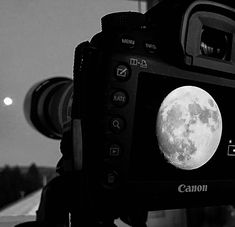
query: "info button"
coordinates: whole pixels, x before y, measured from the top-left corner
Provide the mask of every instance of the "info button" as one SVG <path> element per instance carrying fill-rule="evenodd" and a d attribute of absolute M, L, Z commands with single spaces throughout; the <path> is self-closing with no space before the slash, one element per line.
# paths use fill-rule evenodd
<path fill-rule="evenodd" d="M 147 52 L 152 54 L 156 53 L 158 49 L 157 48 L 157 44 L 156 43 L 149 41 L 151 42 L 145 42 L 145 48 Z"/>
<path fill-rule="evenodd" d="M 115 118 L 111 118 L 110 123 L 109 121 L 111 131 L 113 131 L 115 133 L 119 133 L 123 131 L 125 127 L 125 123 L 124 119 L 123 119 L 119 117 L 113 117 Z"/>

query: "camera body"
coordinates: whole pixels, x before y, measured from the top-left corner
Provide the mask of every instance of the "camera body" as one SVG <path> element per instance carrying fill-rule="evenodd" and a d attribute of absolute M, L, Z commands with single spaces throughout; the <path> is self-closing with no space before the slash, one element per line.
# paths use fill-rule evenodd
<path fill-rule="evenodd" d="M 109 207 L 123 207 L 123 203 L 132 203 L 133 207 L 142 206 L 150 210 L 222 204 L 232 204 L 235 187 L 234 165 L 235 159 L 235 136 L 233 132 L 235 125 L 235 111 L 231 102 L 235 94 L 235 49 L 234 44 L 235 22 L 235 11 L 230 2 L 226 6 L 219 1 L 177 1 L 173 2 L 165 0 L 161 2 L 144 15 L 130 12 L 110 14 L 102 18 L 102 32 L 94 36 L 90 42 L 82 43 L 76 48 L 74 66 L 74 91 L 72 112 L 74 139 L 74 159 L 76 168 L 88 172 L 88 185 L 97 204 L 105 204 Z M 82 138 L 82 151 L 77 134 L 80 119 L 81 120 Z"/>
<path fill-rule="evenodd" d="M 146 13 L 124 12 L 110 14 L 102 18 L 102 31 L 94 36 L 91 41 L 79 44 L 75 50 L 74 63 L 74 80 L 66 78 L 53 78 L 39 83 L 32 87 L 26 96 L 24 108 L 27 120 L 41 133 L 50 138 L 63 140 L 72 134 L 72 143 L 66 152 L 66 140 L 63 144 L 63 156 L 69 159 L 72 153 L 74 176 L 82 189 L 74 203 L 84 210 L 80 204 L 85 204 L 85 212 L 93 210 L 97 218 L 103 217 L 124 216 L 140 209 L 151 210 L 213 205 L 232 204 L 235 187 L 235 137 L 234 133 L 235 123 L 235 109 L 232 104 L 235 93 L 235 5 L 232 0 L 216 0 L 212 1 L 200 0 L 163 0 Z M 73 152 L 69 150 L 73 146 Z"/>

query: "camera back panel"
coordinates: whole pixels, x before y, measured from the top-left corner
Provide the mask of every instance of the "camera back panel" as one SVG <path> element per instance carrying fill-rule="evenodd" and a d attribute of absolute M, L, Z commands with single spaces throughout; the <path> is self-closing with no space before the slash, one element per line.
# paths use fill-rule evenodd
<path fill-rule="evenodd" d="M 204 1 L 195 1 L 184 15 L 174 14 L 171 19 L 177 18 L 172 36 L 173 41 L 171 44 L 171 31 L 159 25 L 162 21 L 151 24 L 151 15 L 155 15 L 153 9 L 147 16 L 150 25 L 144 24 L 140 13 L 121 13 L 108 15 L 102 20 L 103 31 L 92 38 L 91 43 L 92 48 L 88 48 L 84 55 L 91 55 L 80 84 L 75 82 L 75 89 L 80 86 L 82 107 L 83 155 L 84 169 L 88 170 L 93 193 L 98 192 L 97 200 L 121 205 L 123 201 L 137 206 L 141 204 L 149 210 L 234 203 L 233 196 L 235 189 L 235 136 L 234 132 L 235 124 L 235 110 L 232 103 L 235 96 L 235 69 L 233 64 L 234 52 L 234 17 L 229 14 L 227 19 L 220 11 L 234 13 L 228 6 L 221 10 L 224 6 L 219 3 Z M 215 36 L 220 40 L 218 48 L 210 39 Z M 75 64 L 75 79 L 80 77 L 76 70 L 80 64 Z M 210 11 L 209 17 L 205 17 L 205 10 Z M 193 26 L 197 35 L 192 36 Z M 222 21 L 216 28 L 218 20 Z M 224 47 L 223 43 L 224 39 L 227 43 Z M 220 28 L 227 23 L 226 28 Z M 76 102 L 79 103 L 79 94 Z M 81 58 L 82 65 L 85 60 Z M 160 16 L 165 13 L 161 11 Z M 93 50 L 96 54 L 92 55 Z"/>
<path fill-rule="evenodd" d="M 159 51 L 160 42 L 156 39 L 156 34 L 144 29 L 140 31 L 123 32 L 109 35 L 104 35 L 106 68 L 104 70 L 107 85 L 105 92 L 105 130 L 104 134 L 105 146 L 103 155 L 104 169 L 102 180 L 103 186 L 111 190 L 121 189 L 134 197 L 139 197 L 150 209 L 231 203 L 231 198 L 235 189 L 234 175 L 235 165 L 235 137 L 233 131 L 235 124 L 235 110 L 232 106 L 232 100 L 235 95 L 235 81 L 227 78 L 197 70 L 191 70 L 187 67 L 177 67 L 164 62 Z M 167 148 L 166 142 L 176 150 L 170 149 L 164 153 L 163 144 L 158 135 L 158 120 L 161 106 L 168 95 L 175 90 L 186 87 L 195 88 L 208 95 L 208 108 L 201 106 L 198 99 L 198 111 L 195 116 L 191 116 L 191 122 L 181 124 L 182 131 L 178 138 L 164 140 Z M 214 117 L 215 122 L 220 119 L 220 129 L 208 134 L 204 133 L 202 124 L 209 126 Z M 178 147 L 182 147 L 178 154 L 178 167 L 174 162 L 173 157 Z M 199 164 L 186 165 L 194 156 Z M 190 154 L 190 148 L 183 144 L 183 142 L 193 145 L 194 149 Z M 205 162 L 202 154 L 211 153 Z M 197 96 L 190 105 L 185 103 L 186 108 L 192 104 L 196 104 Z M 209 142 L 199 147 L 200 140 Z M 200 132 L 197 139 L 191 135 Z M 172 115 L 173 121 L 178 117 Z M 184 103 L 187 98 L 180 100 Z M 177 96 L 171 100 L 177 100 Z M 172 153 L 167 156 L 167 152 Z M 210 104 L 211 97 L 213 101 Z M 203 140 L 205 136 L 209 137 Z"/>

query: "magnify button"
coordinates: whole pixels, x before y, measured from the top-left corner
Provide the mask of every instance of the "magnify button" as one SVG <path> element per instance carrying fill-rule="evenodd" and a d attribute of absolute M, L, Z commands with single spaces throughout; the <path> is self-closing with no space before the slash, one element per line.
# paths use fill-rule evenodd
<path fill-rule="evenodd" d="M 123 119 L 119 117 L 114 117 L 116 118 L 111 118 L 110 123 L 110 129 L 115 133 L 119 133 L 124 130 L 125 126 L 125 123 Z"/>

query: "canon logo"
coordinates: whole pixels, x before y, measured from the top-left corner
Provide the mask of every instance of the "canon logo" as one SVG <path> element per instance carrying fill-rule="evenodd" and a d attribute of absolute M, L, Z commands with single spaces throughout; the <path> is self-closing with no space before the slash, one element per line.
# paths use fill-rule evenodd
<path fill-rule="evenodd" d="M 178 186 L 178 190 L 180 193 L 197 192 L 206 192 L 208 187 L 207 185 L 188 185 L 182 184 Z"/>

